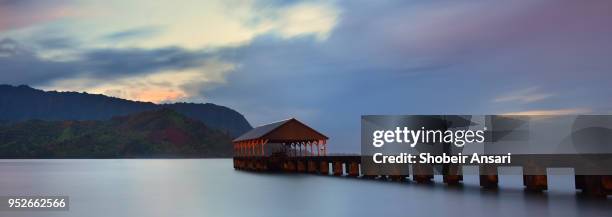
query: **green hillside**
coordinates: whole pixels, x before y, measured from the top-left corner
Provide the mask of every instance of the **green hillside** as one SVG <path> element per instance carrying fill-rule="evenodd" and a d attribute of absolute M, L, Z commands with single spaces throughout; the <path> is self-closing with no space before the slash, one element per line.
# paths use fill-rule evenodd
<path fill-rule="evenodd" d="M 188 118 L 170 109 L 161 109 L 124 116 L 117 117 L 104 121 L 47 121 L 33 120 L 16 123 L 6 123 L 0 125 L 0 158 L 143 158 L 166 157 L 174 158 L 191 157 L 230 157 L 232 153 L 231 137 L 224 133 L 208 127 L 199 121 Z"/>

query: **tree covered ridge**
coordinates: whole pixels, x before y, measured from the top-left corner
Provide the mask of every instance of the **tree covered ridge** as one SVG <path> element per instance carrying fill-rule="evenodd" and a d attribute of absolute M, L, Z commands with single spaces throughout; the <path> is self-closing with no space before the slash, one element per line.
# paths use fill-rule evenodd
<path fill-rule="evenodd" d="M 163 108 L 170 108 L 190 118 L 198 120 L 210 127 L 223 131 L 234 137 L 238 136 L 252 128 L 243 115 L 230 108 L 210 103 L 184 103 L 156 104 L 148 102 L 141 102 L 128 100 L 97 94 L 70 92 L 44 91 L 25 86 L 0 85 L 0 122 L 19 122 L 35 119 L 52 121 L 75 120 L 106 120 L 116 116 L 121 116 Z"/>
<path fill-rule="evenodd" d="M 0 158 L 144 158 L 167 157 L 171 158 L 192 157 L 204 158 L 211 157 L 230 157 L 232 153 L 231 137 L 222 131 L 208 127 L 200 121 L 189 118 L 169 108 L 163 108 L 124 116 L 120 116 L 105 120 L 81 121 L 54 121 L 32 120 L 14 123 L 5 123 L 0 126 Z"/>

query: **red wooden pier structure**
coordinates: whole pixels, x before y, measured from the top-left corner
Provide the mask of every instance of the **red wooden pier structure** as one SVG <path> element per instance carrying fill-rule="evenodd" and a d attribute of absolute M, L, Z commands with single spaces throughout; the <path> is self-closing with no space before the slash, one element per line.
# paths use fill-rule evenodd
<path fill-rule="evenodd" d="M 327 143 L 328 137 L 299 121 L 293 118 L 257 127 L 239 137 L 234 140 L 234 156 L 233 161 L 235 169 L 262 172 L 306 173 L 324 175 L 342 176 L 368 179 L 369 178 L 386 179 L 397 181 L 407 181 L 410 175 L 389 175 L 379 176 L 363 175 L 361 168 L 361 155 L 328 155 Z M 599 196 L 612 195 L 612 175 L 575 175 L 575 187 L 588 195 Z M 480 175 L 480 185 L 484 188 L 497 188 L 499 179 L 496 165 L 479 165 Z M 523 182 L 526 190 L 535 191 L 548 190 L 547 175 L 528 175 L 523 175 Z M 412 179 L 418 183 L 432 182 L 434 171 L 432 165 L 413 164 L 412 169 Z M 463 165 L 444 165 L 443 182 L 449 185 L 457 185 L 463 180 L 463 176 L 458 168 Z M 523 164 L 525 156 L 513 155 L 514 165 L 523 166 L 523 171 L 536 169 L 545 171 L 547 168 L 536 168 L 528 167 Z M 537 165 L 547 165 L 546 161 L 550 161 L 551 156 L 536 157 L 543 160 Z M 553 156 L 558 158 L 567 156 Z M 564 165 L 555 167 L 564 167 Z"/>

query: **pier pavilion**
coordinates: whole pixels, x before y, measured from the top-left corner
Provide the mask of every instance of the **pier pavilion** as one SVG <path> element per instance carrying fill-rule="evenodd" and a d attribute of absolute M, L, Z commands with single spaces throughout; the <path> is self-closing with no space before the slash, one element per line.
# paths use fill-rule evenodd
<path fill-rule="evenodd" d="M 294 118 L 289 119 L 260 126 L 253 129 L 233 140 L 234 148 L 234 156 L 245 157 L 253 157 L 258 156 L 263 157 L 278 154 L 289 157 L 312 156 L 325 156 L 327 153 L 327 147 L 326 143 L 328 137 L 299 121 Z"/>

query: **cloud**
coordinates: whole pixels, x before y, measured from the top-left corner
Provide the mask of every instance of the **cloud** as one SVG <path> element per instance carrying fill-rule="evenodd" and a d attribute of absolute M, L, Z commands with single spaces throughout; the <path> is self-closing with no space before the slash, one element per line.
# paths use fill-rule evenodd
<path fill-rule="evenodd" d="M 538 92 L 539 88 L 537 87 L 532 87 L 528 88 L 517 91 L 497 97 L 492 101 L 497 103 L 504 102 L 508 102 L 529 103 L 544 100 L 554 96 L 553 94 L 541 93 Z"/>
<path fill-rule="evenodd" d="M 79 10 L 69 4 L 70 1 L 66 0 L 50 1 L 39 1 L 25 0 L 21 1 L 9 0 L 0 1 L 0 32 L 3 32 L 28 27 L 34 25 L 50 22 L 70 17 L 77 17 L 83 14 Z"/>
<path fill-rule="evenodd" d="M 333 152 L 358 151 L 359 117 L 365 114 L 494 114 L 509 111 L 554 114 L 601 110 L 610 108 L 611 52 L 612 25 L 611 1 L 599 0 L 584 2 L 562 0 L 485 2 L 479 1 L 276 1 L 185 1 L 179 4 L 169 1 L 118 1 L 89 1 L 74 6 L 91 15 L 84 18 L 22 25 L 0 35 L 19 40 L 23 45 L 0 52 L 0 80 L 15 84 L 25 83 L 47 88 L 84 90 L 135 99 L 154 101 L 180 100 L 217 103 L 237 109 L 255 125 L 295 116 L 330 136 Z M 45 48 L 30 48 L 35 37 L 46 37 L 45 28 L 50 28 L 76 39 L 79 45 L 61 54 L 70 58 L 48 57 Z M 152 34 L 140 34 L 137 29 L 149 26 L 158 28 L 159 32 Z M 121 33 L 128 38 L 108 40 L 103 37 Z"/>
<path fill-rule="evenodd" d="M 86 91 L 94 93 L 100 93 L 128 99 L 157 102 L 170 101 L 176 101 L 197 95 L 200 91 L 225 82 L 225 75 L 235 68 L 234 64 L 217 59 L 206 51 L 190 51 L 175 47 L 170 47 L 154 49 L 104 49 L 90 50 L 79 53 L 75 59 L 63 60 L 49 59 L 41 56 L 34 50 L 30 49 L 11 39 L 2 39 L 0 43 L 0 65 L 2 65 L 0 80 L 10 84 L 28 84 L 45 89 L 71 91 Z"/>
<path fill-rule="evenodd" d="M 210 100 L 238 109 L 255 125 L 295 116 L 330 135 L 334 143 L 350 144 L 333 147 L 337 152 L 358 145 L 359 117 L 366 114 L 493 114 L 511 110 L 545 114 L 559 114 L 585 112 L 602 107 L 610 108 L 601 98 L 612 99 L 608 86 L 610 62 L 604 59 L 612 48 L 605 37 L 612 37 L 612 28 L 605 22 L 612 22 L 612 17 L 602 9 L 611 3 L 603 1 L 587 4 L 564 1 L 517 1 L 501 2 L 412 1 L 408 2 L 386 1 L 373 3 L 366 1 L 349 1 L 339 3 L 342 13 L 328 37 L 322 41 L 306 37 L 284 38 L 261 36 L 244 45 L 219 50 L 220 56 L 239 65 L 227 78 L 227 84 L 201 93 Z M 575 107 L 592 109 L 563 109 L 543 110 L 540 108 L 571 108 Z M 557 9 L 562 16 L 550 11 L 551 6 Z"/>
<path fill-rule="evenodd" d="M 118 41 L 131 39 L 140 40 L 155 36 L 156 35 L 162 33 L 161 29 L 153 27 L 143 27 L 139 28 L 135 28 L 127 30 L 116 32 L 106 35 L 102 37 L 104 40 L 114 41 Z"/>
<path fill-rule="evenodd" d="M 322 40 L 326 39 L 329 35 L 332 29 L 336 24 L 339 15 L 336 9 L 325 4 L 315 3 L 304 3 L 290 6 L 283 10 L 277 11 L 279 19 L 273 19 L 266 22 L 262 25 L 271 30 L 279 33 L 282 38 L 289 38 L 298 36 L 311 34 L 315 35 L 317 39 Z"/>
<path fill-rule="evenodd" d="M 225 82 L 225 75 L 233 70 L 235 66 L 230 63 L 223 62 L 215 59 L 208 59 L 202 62 L 200 66 L 191 68 L 165 71 L 157 71 L 141 75 L 129 75 L 110 78 L 104 78 L 88 76 L 87 75 L 75 78 L 59 79 L 38 87 L 45 89 L 64 91 L 83 91 L 108 95 L 126 99 L 158 103 L 163 102 L 176 102 L 198 94 L 198 92 L 207 87 L 221 84 Z"/>
<path fill-rule="evenodd" d="M 503 115 L 542 115 L 546 116 L 563 115 L 564 115 L 587 114 L 591 112 L 591 110 L 586 108 L 574 108 L 570 109 L 562 109 L 542 110 L 533 110 L 514 112 L 510 112 L 502 114 Z"/>
<path fill-rule="evenodd" d="M 40 48 L 47 50 L 53 50 L 62 49 L 60 50 L 68 49 L 72 49 L 77 47 L 80 45 L 79 42 L 74 39 L 69 37 L 51 36 L 52 37 L 38 38 L 36 40 L 34 44 Z"/>
<path fill-rule="evenodd" d="M 106 78 L 115 76 L 144 74 L 166 70 L 182 70 L 197 67 L 201 65 L 203 61 L 210 57 L 209 53 L 200 50 L 192 51 L 177 47 L 165 47 L 153 49 L 128 48 L 124 49 L 99 49 L 87 50 L 80 52 L 72 59 L 64 61 L 65 60 L 48 59 L 40 56 L 37 51 L 18 42 L 12 39 L 2 39 L 0 42 L 0 63 L 3 67 L 2 71 L 11 72 L 19 72 L 17 73 L 7 73 L 0 75 L 4 79 L 11 78 L 7 81 L 11 83 L 18 82 L 25 82 L 32 81 L 32 76 L 47 74 L 57 74 L 55 78 L 68 77 L 82 74 L 86 74 L 93 77 Z"/>
<path fill-rule="evenodd" d="M 206 52 L 198 51 L 191 51 L 176 47 L 163 47 L 155 49 L 142 49 L 138 48 L 126 49 L 101 49 L 91 50 L 81 54 L 81 59 L 76 62 L 83 67 L 80 71 L 87 73 L 97 77 L 110 77 L 115 75 L 136 74 L 149 73 L 164 70 L 180 70 L 197 67 L 209 56 Z"/>
<path fill-rule="evenodd" d="M 39 58 L 34 51 L 12 39 L 0 39 L 0 67 L 0 79 L 3 83 L 16 84 L 35 84 L 43 82 L 47 82 L 55 78 L 74 75 L 75 70 L 70 63 L 58 61 L 50 61 Z"/>
<path fill-rule="evenodd" d="M 306 35 L 312 35 L 322 41 L 328 36 L 335 25 L 340 12 L 333 1 L 321 1 L 291 2 L 282 4 L 270 3 L 263 1 L 233 1 L 219 0 L 209 1 L 187 0 L 177 4 L 173 1 L 158 1 L 154 4 L 146 0 L 135 0 L 129 1 L 117 0 L 97 1 L 93 0 L 69 4 L 58 10 L 62 12 L 53 11 L 55 7 L 44 8 L 42 3 L 34 4 L 40 13 L 33 13 L 26 10 L 21 11 L 22 16 L 29 19 L 44 14 L 56 14 L 40 18 L 47 22 L 27 21 L 11 24 L 12 32 L 0 33 L 0 37 L 22 38 L 21 35 L 34 35 L 50 25 L 72 36 L 83 40 L 85 46 L 92 48 L 119 48 L 136 47 L 150 49 L 160 47 L 175 46 L 195 50 L 205 48 L 225 46 L 234 46 L 246 43 L 260 35 L 275 34 L 283 38 L 300 37 Z"/>

